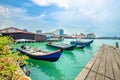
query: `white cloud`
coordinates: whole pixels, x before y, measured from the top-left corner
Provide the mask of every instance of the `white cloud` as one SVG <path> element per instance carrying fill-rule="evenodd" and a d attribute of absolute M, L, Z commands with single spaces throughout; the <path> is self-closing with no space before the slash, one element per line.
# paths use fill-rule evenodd
<path fill-rule="evenodd" d="M 41 6 L 48 6 L 50 3 L 51 5 L 50 0 L 33 0 L 33 2 Z"/>
<path fill-rule="evenodd" d="M 79 34 L 80 30 L 82 32 L 87 31 L 85 32 L 90 31 L 89 29 L 91 29 L 91 31 L 94 29 L 94 31 L 97 31 L 97 28 L 103 28 L 104 26 L 104 24 L 109 24 L 110 22 L 114 24 L 116 21 L 116 19 L 118 23 L 119 19 L 119 16 L 120 12 L 118 6 L 119 8 L 119 4 L 117 2 L 117 7 L 113 0 L 107 1 L 109 0 L 32 0 L 35 4 L 29 4 L 25 3 L 22 8 L 18 8 L 9 6 L 0 6 L 0 27 L 5 26 L 18 26 L 25 27 L 26 25 L 26 28 L 29 27 L 31 28 L 36 27 L 41 27 L 38 29 L 42 28 L 49 30 L 50 29 L 46 28 L 52 26 L 57 27 L 56 24 L 58 24 L 58 26 L 62 26 L 69 30 L 73 31 L 77 31 Z M 29 7 L 29 10 L 31 6 L 34 7 L 36 6 L 34 5 L 36 4 L 39 5 L 42 10 L 45 6 L 51 7 L 49 6 L 55 4 L 58 8 L 64 8 L 64 11 L 63 9 L 58 11 L 51 10 L 50 12 L 43 12 L 40 14 L 36 16 L 29 16 L 26 9 L 25 8 L 27 7 L 23 7 L 25 6 Z M 73 28 L 76 28 L 76 30 L 73 30 Z M 96 25 L 100 25 L 101 26 L 99 26 Z M 116 24 L 118 24 L 117 22 Z M 94 27 L 92 27 L 93 25 Z M 39 28 L 35 28 L 37 29 Z"/>
<path fill-rule="evenodd" d="M 9 9 L 2 6 L 0 6 L 0 16 L 1 16 L 5 18 L 10 18 L 10 16 Z"/>
<path fill-rule="evenodd" d="M 46 15 L 45 14 L 41 14 L 40 17 L 45 17 Z"/>
<path fill-rule="evenodd" d="M 0 28 L 4 28 L 9 27 L 14 25 L 14 23 L 11 19 L 10 21 L 11 16 L 10 11 L 9 9 L 3 6 L 0 6 Z"/>
<path fill-rule="evenodd" d="M 24 6 L 28 7 L 32 7 L 35 6 L 31 3 L 23 3 Z"/>
<path fill-rule="evenodd" d="M 32 0 L 34 3 L 40 6 L 48 6 L 54 4 L 58 6 L 58 7 L 62 7 L 66 9 L 66 11 L 60 12 L 60 11 L 55 14 L 59 16 L 56 17 L 61 16 L 63 16 L 64 19 L 64 15 L 68 21 L 70 17 L 74 16 L 75 17 L 71 19 L 81 18 L 81 14 L 83 17 L 83 14 L 85 18 L 86 17 L 90 18 L 100 20 L 98 19 L 105 18 L 103 19 L 107 18 L 107 16 L 104 16 L 104 10 L 105 8 L 106 10 L 106 5 L 107 3 L 103 0 L 73 0 L 75 1 L 71 0 Z M 110 14 L 108 13 L 110 12 L 106 13 L 108 12 L 105 12 L 105 15 Z M 69 17 L 66 17 L 66 15 L 69 15 Z M 102 13 L 103 15 L 101 15 Z"/>
<path fill-rule="evenodd" d="M 80 9 L 78 8 L 82 9 L 80 8 L 84 9 L 88 9 L 95 8 L 103 7 L 104 4 L 104 0 L 73 0 L 75 1 L 71 0 L 32 0 L 34 3 L 40 6 L 48 6 L 54 4 L 55 4 L 59 7 L 63 7 L 67 9 L 72 9 L 70 8 L 74 9 L 72 8 L 76 9 L 74 8 Z"/>
<path fill-rule="evenodd" d="M 68 5 L 68 1 L 64 0 L 33 0 L 34 3 L 40 6 L 48 6 L 52 4 L 55 4 L 59 6 L 59 7 L 63 7 L 67 9 L 69 6 Z"/>
<path fill-rule="evenodd" d="M 44 22 L 44 18 L 46 15 L 45 11 L 44 13 L 37 16 L 29 16 L 27 13 L 26 9 L 13 7 L 9 6 L 5 6 L 7 5 L 3 6 L 0 6 L 0 28 L 12 27 L 25 28 L 32 27 L 30 28 L 35 27 L 41 26 L 39 25 L 42 23 L 46 23 Z"/>
<path fill-rule="evenodd" d="M 6 19 L 8 20 L 4 19 L 2 21 L 1 19 L 0 25 L 0 29 L 8 28 L 9 27 L 13 27 L 14 26 L 14 22 L 10 20 Z"/>
<path fill-rule="evenodd" d="M 109 24 L 108 20 L 111 20 L 112 17 L 114 17 L 114 9 L 112 13 L 111 10 L 107 9 L 113 6 L 107 6 L 110 5 L 115 1 L 109 2 L 105 0 L 73 0 L 75 1 L 71 0 L 33 0 L 34 3 L 40 6 L 48 6 L 54 4 L 58 6 L 58 7 L 62 7 L 66 9 L 61 11 L 56 11 L 50 15 L 52 15 L 52 18 L 56 19 L 58 23 L 56 23 L 60 26 L 62 26 L 66 27 L 66 30 L 69 26 L 69 30 L 73 30 L 73 27 L 78 29 L 73 31 L 75 31 L 79 32 L 81 30 L 83 32 L 85 32 L 89 31 L 90 27 L 91 29 L 95 27 L 92 26 L 96 26 L 97 27 L 97 25 L 102 24 Z M 98 26 L 99 28 L 103 28 L 105 26 L 103 25 L 99 26 Z M 92 31 L 96 31 L 95 30 L 97 31 L 97 28 L 95 28 L 96 29 Z M 86 27 L 89 26 L 89 28 Z M 79 28 L 80 30 L 78 30 Z"/>

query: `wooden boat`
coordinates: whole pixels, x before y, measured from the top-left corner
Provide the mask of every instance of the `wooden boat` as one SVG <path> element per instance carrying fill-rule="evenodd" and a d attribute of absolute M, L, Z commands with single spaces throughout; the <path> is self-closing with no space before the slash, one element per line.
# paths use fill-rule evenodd
<path fill-rule="evenodd" d="M 58 60 L 62 53 L 63 49 L 57 50 L 59 51 L 51 52 L 51 53 L 46 51 L 38 50 L 40 49 L 33 48 L 26 46 L 22 46 L 19 48 L 16 49 L 23 54 L 24 54 L 30 57 L 31 58 L 35 59 L 40 60 L 50 61 L 53 62 Z"/>
<path fill-rule="evenodd" d="M 76 46 L 77 45 L 81 45 L 90 46 L 90 44 L 94 41 L 92 40 L 87 42 L 77 41 L 72 41 L 69 43 Z"/>
<path fill-rule="evenodd" d="M 47 44 L 46 45 L 54 48 L 66 50 L 71 50 L 69 51 L 74 50 L 75 46 L 73 46 L 69 44 L 60 43 L 60 44 L 49 43 Z"/>

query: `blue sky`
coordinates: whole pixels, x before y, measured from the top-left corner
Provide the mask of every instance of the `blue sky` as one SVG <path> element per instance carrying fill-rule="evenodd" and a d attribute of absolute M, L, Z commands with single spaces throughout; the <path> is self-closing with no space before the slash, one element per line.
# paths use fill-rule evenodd
<path fill-rule="evenodd" d="M 41 30 L 44 32 L 48 32 L 53 31 L 59 28 L 62 28 L 66 31 L 64 32 L 69 34 L 78 33 L 84 33 L 86 34 L 92 32 L 96 34 L 98 36 L 120 36 L 120 30 L 119 32 L 120 26 L 120 0 L 0 0 L 0 28 L 12 27 L 16 27 L 22 29 L 27 29 L 30 31 L 34 32 L 37 30 Z"/>

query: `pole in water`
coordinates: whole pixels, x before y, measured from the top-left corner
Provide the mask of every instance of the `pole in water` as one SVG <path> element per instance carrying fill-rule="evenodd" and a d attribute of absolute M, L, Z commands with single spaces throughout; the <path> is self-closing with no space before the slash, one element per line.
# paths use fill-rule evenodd
<path fill-rule="evenodd" d="M 116 42 L 116 47 L 119 48 L 118 42 Z"/>

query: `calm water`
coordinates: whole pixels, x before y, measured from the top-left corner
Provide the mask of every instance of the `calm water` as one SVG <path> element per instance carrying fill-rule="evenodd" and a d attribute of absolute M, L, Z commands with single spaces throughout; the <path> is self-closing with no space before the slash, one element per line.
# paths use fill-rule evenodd
<path fill-rule="evenodd" d="M 91 58 L 96 52 L 102 44 L 116 45 L 115 44 L 115 42 L 118 42 L 120 47 L 120 40 L 102 40 L 98 39 L 100 40 L 94 40 L 94 41 L 90 47 L 87 47 L 83 49 L 85 50 L 77 49 L 76 49 L 72 51 L 64 51 L 61 56 L 59 60 L 55 62 L 50 62 L 37 60 L 29 59 L 28 61 L 29 63 L 28 68 L 29 68 L 31 73 L 30 74 L 30 78 L 31 76 L 32 80 L 74 80 L 79 73 L 82 69 L 81 67 L 85 66 Z M 48 47 L 44 44 L 46 44 L 46 42 L 42 42 L 40 43 L 23 43 L 23 44 L 27 44 L 26 45 L 38 48 L 49 51 L 55 51 L 56 49 Z M 69 44 L 72 39 L 67 39 L 63 41 L 63 43 L 67 43 Z M 21 44 L 16 45 L 18 46 L 23 45 Z M 90 41 L 88 40 L 82 40 L 85 41 Z"/>

